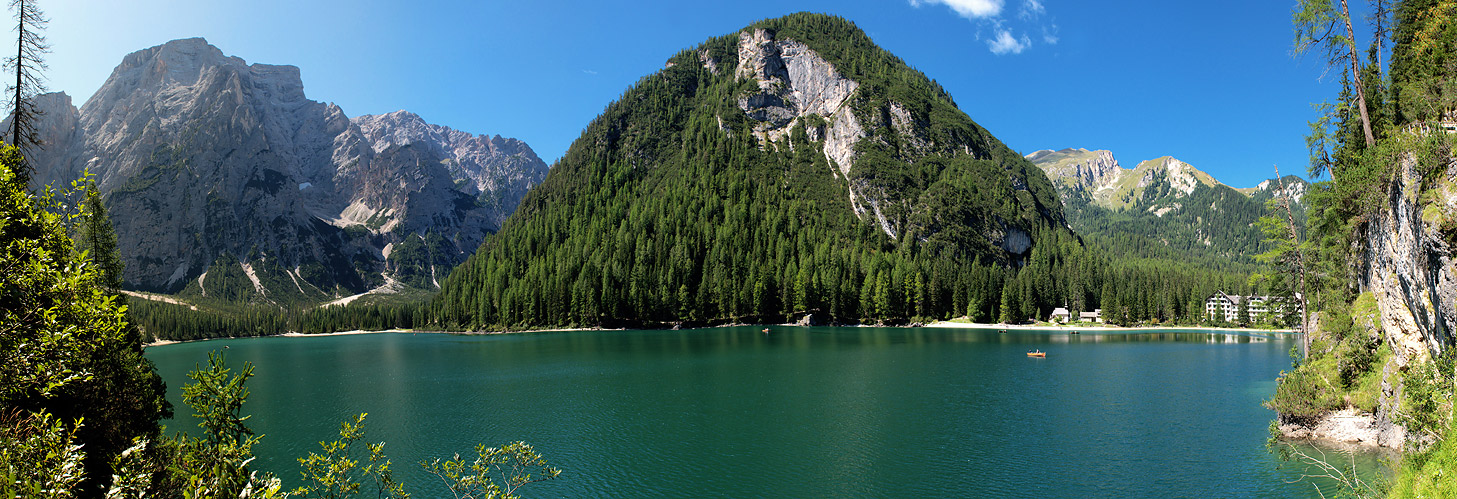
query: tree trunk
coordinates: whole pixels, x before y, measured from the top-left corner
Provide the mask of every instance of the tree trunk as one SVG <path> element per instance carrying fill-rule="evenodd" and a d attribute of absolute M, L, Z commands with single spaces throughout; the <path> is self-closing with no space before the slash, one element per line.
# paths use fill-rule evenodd
<path fill-rule="evenodd" d="M 1364 85 L 1360 76 L 1359 54 L 1355 42 L 1355 37 L 1346 0 L 1341 0 L 1342 15 L 1348 34 L 1347 44 L 1350 52 L 1351 72 L 1354 86 L 1356 90 L 1357 101 L 1367 148 L 1374 146 L 1375 142 L 1366 102 Z"/>
<path fill-rule="evenodd" d="M 23 86 L 25 30 L 24 1 L 21 0 L 18 13 L 19 21 L 17 27 L 18 36 L 16 62 L 16 76 L 17 80 L 15 90 L 14 112 L 12 122 L 13 133 L 12 146 L 20 147 L 21 125 L 21 111 Z"/>

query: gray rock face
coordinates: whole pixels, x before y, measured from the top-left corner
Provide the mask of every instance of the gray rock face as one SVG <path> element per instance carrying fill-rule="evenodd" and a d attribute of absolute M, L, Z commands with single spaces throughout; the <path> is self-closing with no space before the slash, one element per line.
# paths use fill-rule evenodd
<path fill-rule="evenodd" d="M 961 137 L 957 143 L 936 144 L 929 138 L 930 118 L 925 111 L 895 100 L 871 103 L 861 102 L 858 96 L 863 83 L 848 78 L 806 44 L 790 39 L 779 39 L 771 30 L 757 29 L 738 34 L 738 65 L 733 74 L 756 83 L 758 91 L 739 96 L 737 104 L 755 122 L 754 131 L 764 148 L 816 147 L 825 156 L 835 177 L 846 179 L 848 201 L 857 218 L 874 224 L 892 238 L 900 239 L 912 228 L 911 216 L 916 200 L 903 198 L 874 179 L 858 175 L 856 149 L 869 139 L 875 146 L 894 142 L 895 159 L 911 164 L 935 152 L 971 156 L 976 137 Z M 978 233 L 988 245 L 1012 255 L 1024 255 L 1032 245 L 1030 233 L 999 220 L 978 219 L 974 222 L 984 225 Z M 795 144 L 789 131 L 802 123 L 811 144 Z M 1030 190 L 1025 177 L 1009 175 L 1010 189 L 1015 192 Z M 1061 209 L 1055 217 L 1061 219 Z"/>
<path fill-rule="evenodd" d="M 1105 187 L 1114 186 L 1123 174 L 1132 171 L 1123 168 L 1108 150 L 1090 151 L 1086 149 L 1076 149 L 1069 148 L 1058 151 L 1040 150 L 1027 155 L 1027 159 L 1039 165 L 1054 183 L 1061 187 L 1062 198 L 1066 201 L 1071 192 L 1093 192 Z"/>
<path fill-rule="evenodd" d="M 1440 225 L 1424 220 L 1424 215 L 1447 216 L 1457 211 L 1457 192 L 1449 185 L 1436 189 L 1427 204 L 1418 199 L 1418 187 L 1421 181 L 1415 170 L 1416 158 L 1408 157 L 1400 164 L 1401 174 L 1389 191 L 1389 207 L 1376 211 L 1367 230 L 1365 286 L 1373 293 L 1381 313 L 1385 336 L 1392 345 L 1399 367 L 1404 367 L 1413 362 L 1424 362 L 1452 346 L 1457 329 L 1457 264 L 1446 236 L 1440 232 Z M 1457 173 L 1457 164 L 1448 167 L 1448 178 Z"/>
<path fill-rule="evenodd" d="M 750 118 L 758 122 L 754 130 L 766 145 L 785 139 L 792 128 L 802 120 L 815 116 L 824 119 L 827 124 L 809 127 L 808 134 L 818 140 L 823 140 L 823 154 L 835 168 L 837 176 L 848 178 L 854 162 L 855 147 L 867 134 L 849 103 L 850 98 L 859 87 L 858 83 L 841 76 L 832 65 L 802 43 L 791 40 L 777 40 L 772 32 L 762 29 L 739 34 L 739 63 L 735 75 L 756 81 L 760 91 L 740 98 L 738 104 Z M 881 229 L 893 238 L 899 231 L 880 209 L 880 200 L 873 193 L 867 198 L 868 186 L 850 183 L 848 195 L 857 217 L 874 216 Z"/>
<path fill-rule="evenodd" d="M 264 294 L 280 295 L 266 285 L 283 281 L 296 292 L 317 298 L 363 291 L 379 280 L 389 248 L 404 239 L 434 231 L 449 240 L 457 261 L 474 249 L 512 211 L 526 189 L 545 175 L 545 165 L 521 141 L 472 135 L 425 123 L 409 113 L 393 113 L 355 123 L 337 106 L 307 99 L 297 67 L 245 63 L 196 38 L 171 42 L 127 55 L 101 88 L 77 111 L 63 93 L 45 97 L 48 109 L 44 132 L 48 157 L 38 158 L 38 179 L 64 180 L 89 167 L 107 200 L 119 240 L 128 288 L 175 292 L 204 273 L 220 255 L 232 255 Z"/>
<path fill-rule="evenodd" d="M 1362 285 L 1372 293 L 1380 312 L 1381 335 L 1395 354 L 1384 368 L 1377 418 L 1384 445 L 1399 448 L 1415 440 L 1418 447 L 1432 442 L 1432 435 L 1411 435 L 1395 421 L 1394 413 L 1400 407 L 1404 389 L 1401 373 L 1413 364 L 1426 362 L 1453 346 L 1457 335 L 1457 260 L 1453 259 L 1452 236 L 1447 218 L 1457 212 L 1457 188 L 1449 179 L 1420 195 L 1421 180 L 1416 172 L 1416 157 L 1409 156 L 1400 162 L 1400 174 L 1388 192 L 1389 203 L 1373 212 L 1366 231 L 1365 273 Z M 1448 162 L 1445 178 L 1457 177 L 1457 163 Z"/>
<path fill-rule="evenodd" d="M 548 167 L 525 143 L 517 139 L 471 134 L 446 127 L 427 123 L 417 115 L 402 110 L 387 114 L 358 116 L 350 120 L 359 127 L 376 155 L 392 148 L 411 146 L 422 148 L 439 157 L 454 182 L 464 182 L 465 191 L 477 196 L 487 210 L 487 217 L 498 227 L 521 201 L 522 196 L 545 176 Z"/>
<path fill-rule="evenodd" d="M 771 32 L 761 29 L 740 34 L 738 77 L 757 80 L 760 92 L 739 98 L 739 107 L 760 124 L 755 128 L 766 141 L 781 140 L 801 118 L 813 115 L 826 119 L 830 123 L 825 129 L 813 131 L 825 138 L 824 154 L 838 167 L 840 175 L 847 175 L 851 167 L 855 144 L 865 136 L 865 132 L 848 104 L 849 97 L 860 87 L 858 83 L 841 76 L 834 67 L 803 44 L 792 40 L 777 41 Z"/>

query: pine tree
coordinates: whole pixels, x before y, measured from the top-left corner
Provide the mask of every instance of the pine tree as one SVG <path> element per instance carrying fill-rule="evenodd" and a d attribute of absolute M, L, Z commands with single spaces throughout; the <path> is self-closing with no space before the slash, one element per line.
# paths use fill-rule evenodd
<path fill-rule="evenodd" d="M 117 237 L 107 214 L 107 210 L 94 182 L 88 182 L 85 186 L 85 197 L 86 215 L 81 222 L 76 240 L 78 250 L 85 251 L 93 263 L 100 269 L 103 283 L 114 292 L 120 290 L 123 283 L 123 272 L 124 266 L 117 251 Z"/>

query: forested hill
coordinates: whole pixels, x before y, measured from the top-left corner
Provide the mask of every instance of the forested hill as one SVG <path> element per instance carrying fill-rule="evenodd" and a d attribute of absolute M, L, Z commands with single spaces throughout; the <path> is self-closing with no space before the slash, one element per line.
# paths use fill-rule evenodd
<path fill-rule="evenodd" d="M 596 118 L 497 234 L 445 281 L 427 312 L 442 326 L 582 325 L 780 320 L 808 313 L 841 321 L 965 315 L 974 281 L 993 271 L 1022 265 L 1048 240 L 1074 241 L 1055 190 L 1044 174 L 965 115 L 939 85 L 875 44 L 851 22 L 827 15 L 796 14 L 760 22 L 672 56 L 663 69 L 640 80 Z"/>
<path fill-rule="evenodd" d="M 1308 183 L 1296 176 L 1285 176 L 1283 185 L 1278 179 L 1268 180 L 1253 188 L 1235 189 L 1184 162 L 1168 156 L 1140 162 L 1135 168 L 1123 168 L 1109 150 L 1064 149 L 1037 151 L 1026 156 L 1045 171 L 1057 187 L 1072 228 L 1118 258 L 1159 258 L 1225 268 L 1251 268 L 1257 255 L 1269 248 L 1256 221 L 1269 213 L 1266 204 L 1282 193 L 1288 193 L 1294 215 L 1303 221 L 1303 197 Z"/>

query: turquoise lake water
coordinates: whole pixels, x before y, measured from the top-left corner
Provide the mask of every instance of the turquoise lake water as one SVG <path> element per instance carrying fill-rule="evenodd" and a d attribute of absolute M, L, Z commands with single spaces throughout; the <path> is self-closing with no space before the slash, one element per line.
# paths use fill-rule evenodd
<path fill-rule="evenodd" d="M 1282 463 L 1264 448 L 1273 414 L 1259 403 L 1272 395 L 1277 374 L 1290 366 L 1291 337 L 1190 332 L 1111 334 L 924 328 L 776 328 L 741 327 L 672 331 L 589 331 L 480 336 L 398 333 L 319 337 L 216 340 L 149 348 L 178 414 L 168 431 L 195 427 L 179 395 L 188 370 L 206 362 L 207 351 L 223 350 L 235 368 L 247 360 L 257 365 L 246 410 L 262 439 L 256 467 L 275 472 L 290 486 L 299 484 L 296 459 L 336 436 L 339 422 L 367 411 L 367 441 L 388 441 L 385 450 L 416 498 L 442 497 L 445 493 L 414 462 L 471 451 L 476 442 L 494 445 L 524 439 L 564 471 L 560 479 L 523 490 L 530 497 L 1318 497 L 1299 466 Z M 1049 352 L 1044 359 L 1026 357 L 1032 348 Z"/>

